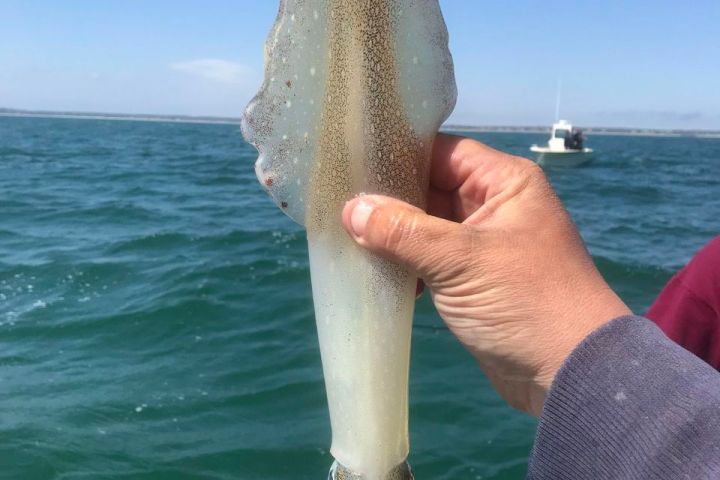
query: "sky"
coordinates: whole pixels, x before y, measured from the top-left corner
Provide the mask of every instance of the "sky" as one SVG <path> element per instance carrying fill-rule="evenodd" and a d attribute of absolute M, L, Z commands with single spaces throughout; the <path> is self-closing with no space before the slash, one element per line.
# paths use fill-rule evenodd
<path fill-rule="evenodd" d="M 720 1 L 716 0 L 610 0 L 562 2 L 519 0 L 440 0 L 449 30 L 459 92 L 457 108 L 448 122 L 475 125 L 545 125 L 554 121 L 557 84 L 562 81 L 561 116 L 583 126 L 720 129 Z M 0 0 L 0 107 L 49 110 L 199 115 L 238 117 L 263 80 L 263 44 L 277 12 L 277 0 Z"/>

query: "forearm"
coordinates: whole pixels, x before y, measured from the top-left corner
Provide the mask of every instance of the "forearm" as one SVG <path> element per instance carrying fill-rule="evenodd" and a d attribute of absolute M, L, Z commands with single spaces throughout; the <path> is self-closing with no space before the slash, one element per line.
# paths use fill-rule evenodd
<path fill-rule="evenodd" d="M 529 470 L 529 479 L 625 478 L 715 478 L 720 472 L 720 374 L 670 340 L 648 320 L 640 317 L 621 317 L 598 329 L 577 347 L 559 371 L 547 398 L 541 417 Z"/>

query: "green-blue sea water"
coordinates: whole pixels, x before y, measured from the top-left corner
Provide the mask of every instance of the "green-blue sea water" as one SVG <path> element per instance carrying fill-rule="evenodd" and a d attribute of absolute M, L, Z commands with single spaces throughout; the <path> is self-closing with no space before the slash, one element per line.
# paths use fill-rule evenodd
<path fill-rule="evenodd" d="M 330 433 L 314 320 L 304 233 L 270 202 L 253 176 L 254 150 L 243 142 L 237 126 L 0 117 L 0 478 L 31 480 L 50 479 L 322 479 L 330 466 Z M 577 169 L 547 169 L 547 174 L 576 221 L 595 260 L 607 280 L 637 312 L 643 312 L 671 275 L 720 229 L 720 139 L 595 136 L 587 143 L 597 151 L 592 162 Z M 413 339 L 411 373 L 411 461 L 418 479 L 523 479 L 536 421 L 502 404 L 470 357 L 447 331 L 426 296 L 418 302 Z M 509 152 L 527 156 L 528 145 L 545 141 L 545 135 L 511 134 L 474 134 L 476 138 Z"/>

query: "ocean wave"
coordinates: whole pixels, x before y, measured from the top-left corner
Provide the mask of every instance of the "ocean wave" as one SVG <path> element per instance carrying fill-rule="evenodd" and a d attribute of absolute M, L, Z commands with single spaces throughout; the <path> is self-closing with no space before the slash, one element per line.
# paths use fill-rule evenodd
<path fill-rule="evenodd" d="M 599 270 L 610 278 L 623 277 L 625 278 L 630 277 L 637 280 L 648 279 L 663 279 L 673 275 L 676 270 L 656 265 L 637 263 L 627 263 L 615 260 L 602 256 L 592 256 Z"/>
<path fill-rule="evenodd" d="M 147 251 L 165 250 L 185 246 L 196 241 L 197 237 L 192 235 L 176 232 L 159 232 L 146 235 L 141 237 L 137 237 L 115 242 L 105 247 L 106 254 L 110 256 L 132 252 L 143 252 L 144 255 Z"/>
<path fill-rule="evenodd" d="M 9 147 L 0 147 L 0 159 L 5 160 L 9 157 L 28 157 L 33 158 L 37 152 L 33 150 L 25 150 L 27 149 Z"/>

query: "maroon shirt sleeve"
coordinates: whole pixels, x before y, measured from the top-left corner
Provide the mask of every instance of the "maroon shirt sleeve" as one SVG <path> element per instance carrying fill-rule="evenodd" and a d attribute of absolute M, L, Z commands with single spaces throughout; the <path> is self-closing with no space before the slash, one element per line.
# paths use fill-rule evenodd
<path fill-rule="evenodd" d="M 699 357 L 718 370 L 720 370 L 720 235 L 707 245 L 693 258 L 689 264 L 676 274 L 664 288 L 648 312 L 646 316 L 655 322 L 671 339 Z"/>

